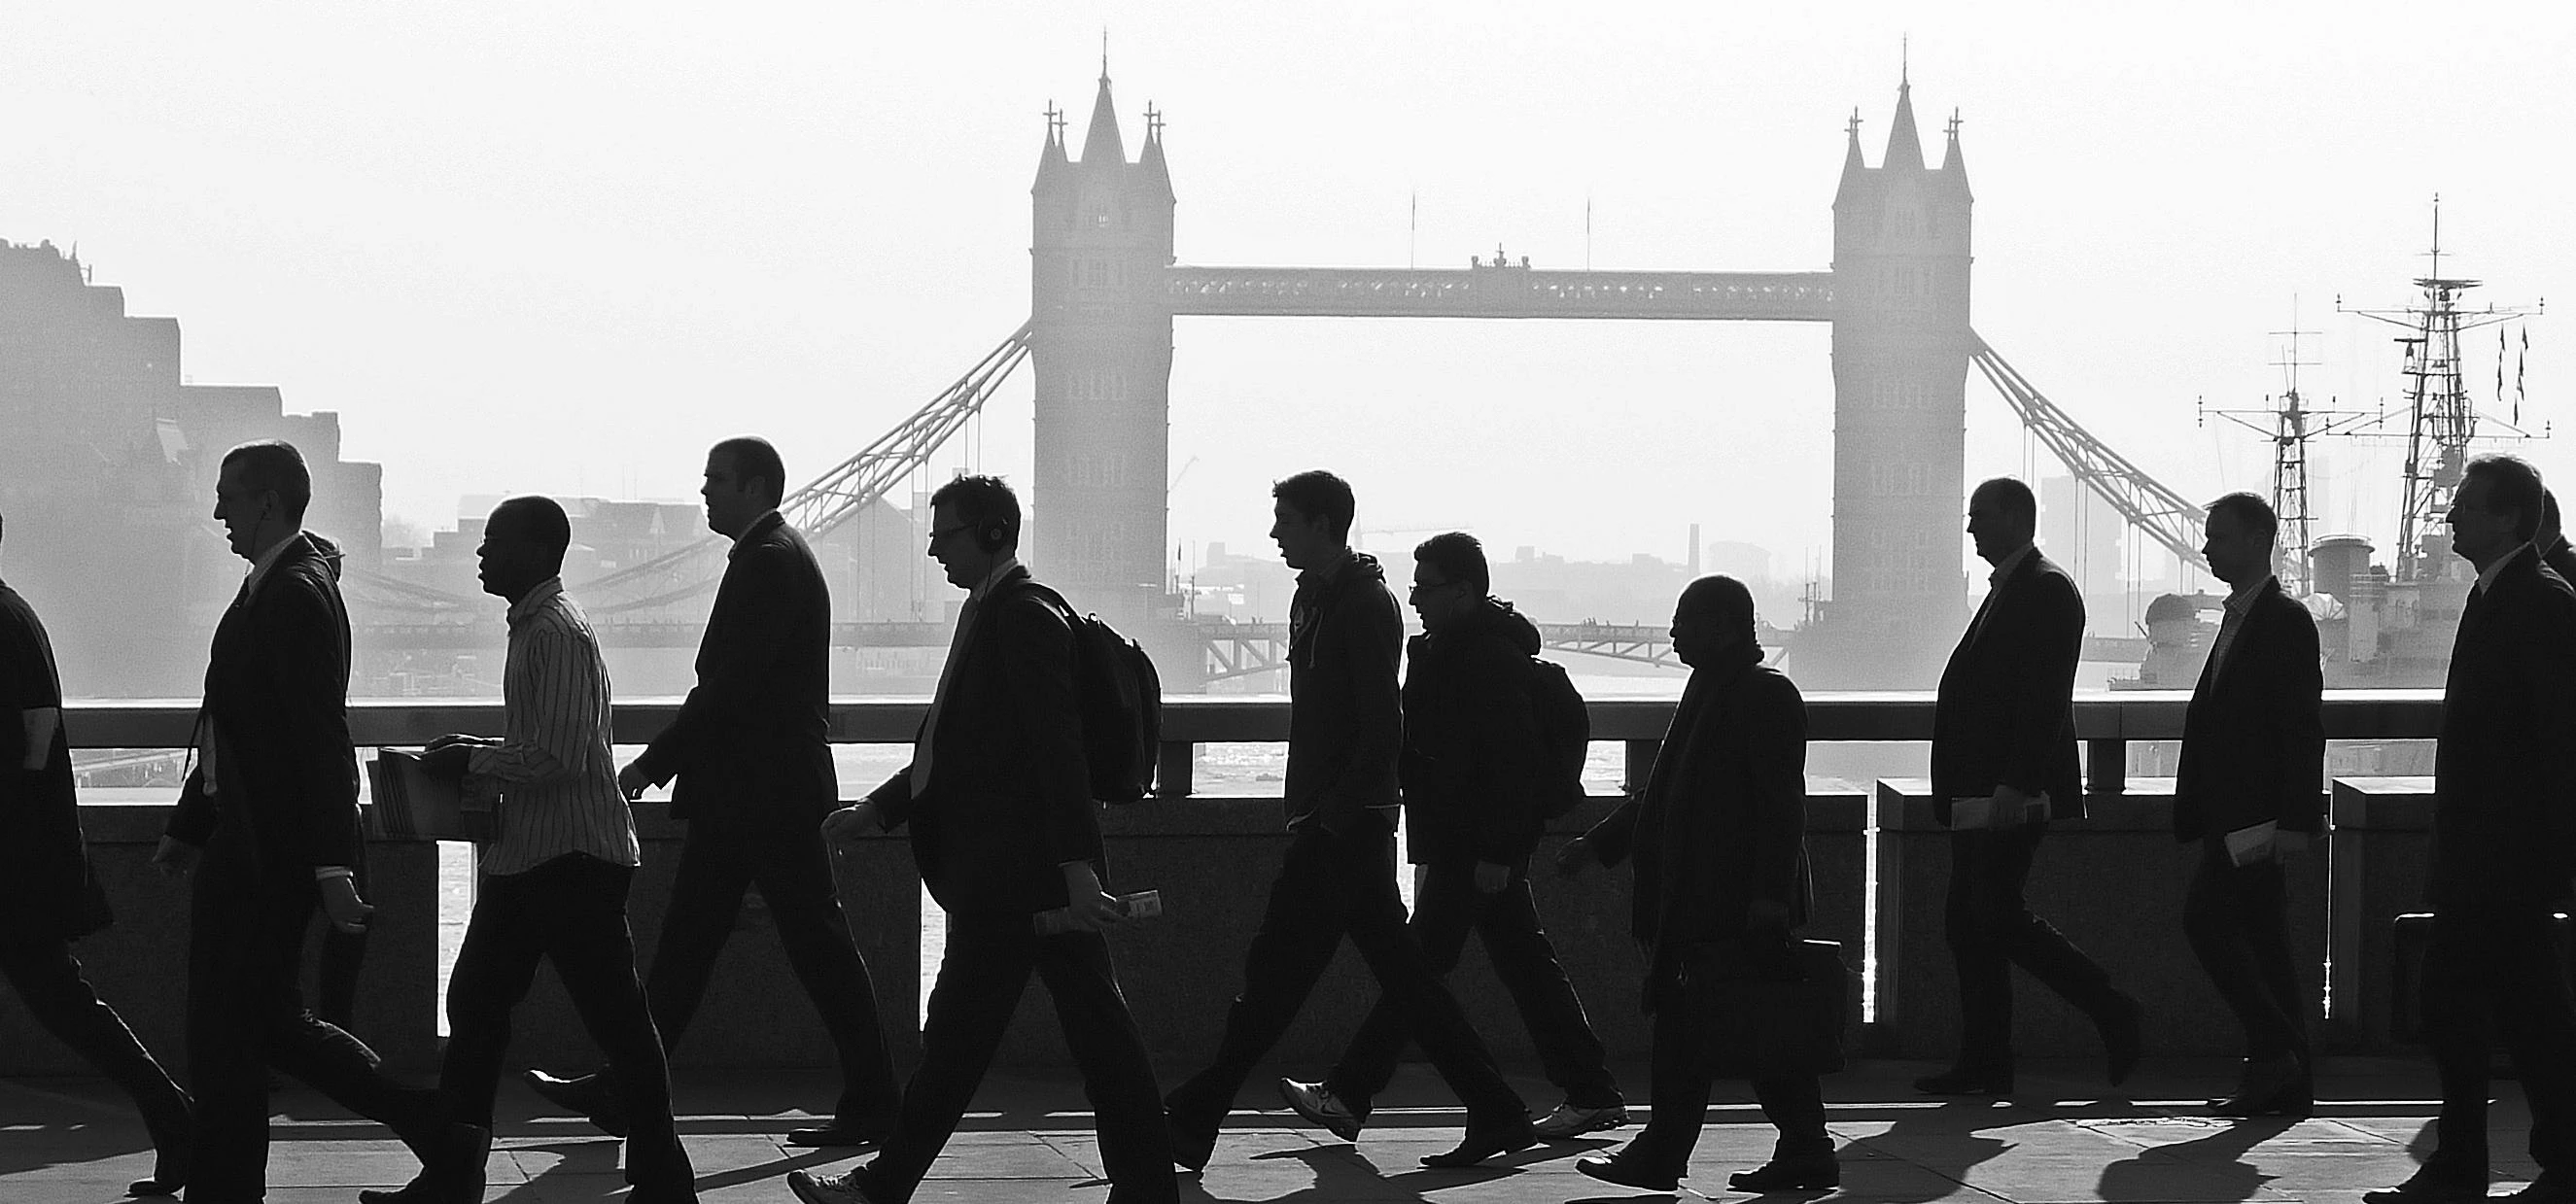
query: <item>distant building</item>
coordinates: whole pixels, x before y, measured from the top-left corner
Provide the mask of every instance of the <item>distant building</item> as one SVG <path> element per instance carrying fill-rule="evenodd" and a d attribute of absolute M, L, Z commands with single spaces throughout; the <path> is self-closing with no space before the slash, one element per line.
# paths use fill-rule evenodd
<path fill-rule="evenodd" d="M 200 688 L 206 639 L 241 578 L 243 564 L 227 551 L 210 514 L 221 453 L 249 438 L 281 438 L 298 445 L 313 469 L 315 497 L 305 525 L 340 544 L 348 569 L 373 570 L 381 561 L 381 466 L 341 461 L 338 414 L 287 415 L 274 386 L 199 386 L 182 383 L 180 326 L 175 319 L 128 316 L 121 288 L 93 285 L 80 261 L 47 242 L 34 245 L 0 243 L 0 511 L 8 519 L 0 572 L 45 613 L 69 693 L 87 696 L 191 696 Z"/>

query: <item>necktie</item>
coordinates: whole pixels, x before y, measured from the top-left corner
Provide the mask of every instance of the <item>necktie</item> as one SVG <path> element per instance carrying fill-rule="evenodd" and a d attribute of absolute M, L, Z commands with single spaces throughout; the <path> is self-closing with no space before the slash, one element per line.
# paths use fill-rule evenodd
<path fill-rule="evenodd" d="M 952 643 L 931 703 L 916 741 L 915 753 L 908 777 L 912 797 L 917 800 L 925 795 L 931 776 L 934 738 L 942 709 L 978 611 L 978 603 L 972 596 L 960 609 Z"/>

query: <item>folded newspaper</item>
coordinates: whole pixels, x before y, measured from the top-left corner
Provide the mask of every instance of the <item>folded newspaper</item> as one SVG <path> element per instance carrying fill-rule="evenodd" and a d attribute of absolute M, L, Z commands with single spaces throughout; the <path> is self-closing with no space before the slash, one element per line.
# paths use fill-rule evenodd
<path fill-rule="evenodd" d="M 494 838 L 494 805 L 497 797 L 488 779 L 475 775 L 449 776 L 432 772 L 417 753 L 385 749 L 368 765 L 373 797 L 374 835 L 384 839 L 487 842 Z"/>

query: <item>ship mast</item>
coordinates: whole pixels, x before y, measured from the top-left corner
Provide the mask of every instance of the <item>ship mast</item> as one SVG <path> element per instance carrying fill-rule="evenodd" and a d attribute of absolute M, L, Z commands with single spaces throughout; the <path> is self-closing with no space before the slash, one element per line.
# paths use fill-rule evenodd
<path fill-rule="evenodd" d="M 2444 519 L 2465 473 L 2480 417 L 2464 386 L 2460 342 L 2462 332 L 2526 316 L 2525 308 L 2493 308 L 2463 313 L 2459 297 L 2480 281 L 2442 275 L 2439 195 L 2434 198 L 2431 271 L 2413 282 L 2421 292 L 2419 304 L 2396 311 L 2354 310 L 2358 314 L 2408 329 L 2396 341 L 2402 346 L 2410 426 L 2403 472 L 2405 499 L 2400 519 L 2395 579 L 2402 582 L 2440 577 L 2450 563 L 2449 539 Z M 2510 424 L 2489 418 L 2513 437 L 2530 437 Z"/>
<path fill-rule="evenodd" d="M 2307 551 L 2313 537 L 2314 504 L 2309 483 L 2307 443 L 2313 438 L 2344 433 L 2347 429 L 2375 417 L 2371 412 L 2309 409 L 2299 384 L 2299 368 L 2317 364 L 2301 357 L 2300 337 L 2317 332 L 2299 330 L 2295 296 L 2291 329 L 2271 333 L 2287 339 L 2285 358 L 2273 362 L 2287 376 L 2283 391 L 2266 410 L 2200 410 L 2201 421 L 2212 414 L 2265 435 L 2274 447 L 2270 502 L 2278 522 L 2274 552 L 2275 574 L 2288 596 L 2301 599 L 2313 591 Z"/>

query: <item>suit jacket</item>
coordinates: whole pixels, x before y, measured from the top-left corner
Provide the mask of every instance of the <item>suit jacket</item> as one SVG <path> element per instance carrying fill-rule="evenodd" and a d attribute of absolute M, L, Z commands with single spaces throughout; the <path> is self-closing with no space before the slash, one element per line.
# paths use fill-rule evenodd
<path fill-rule="evenodd" d="M 2085 813 L 2071 699 L 2085 619 L 2082 601 L 2070 576 L 2034 549 L 2006 579 L 1991 588 L 1946 666 L 1939 685 L 1930 767 L 1937 818 L 1947 825 L 1952 799 L 1987 796 L 2006 783 L 2030 794 L 2049 793 L 2052 819 L 2082 818 Z"/>
<path fill-rule="evenodd" d="M 86 856 L 65 729 L 58 722 L 39 769 L 27 770 L 24 717 L 28 711 L 62 706 L 60 681 L 47 633 L 30 606 L 12 589 L 0 583 L 0 943 L 75 939 L 106 926 L 111 916 Z"/>
<path fill-rule="evenodd" d="M 2514 551 L 2488 588 L 2473 595 L 2462 617 L 2449 669 L 2436 762 L 2436 810 L 2430 895 L 2436 906 L 2492 904 L 2527 905 L 2563 898 L 2576 867 L 2576 594 L 2528 548 Z"/>
<path fill-rule="evenodd" d="M 1748 906 L 1756 899 L 1787 904 L 1794 925 L 1805 923 L 1813 901 L 1804 841 L 1806 727 L 1802 696 L 1792 682 L 1776 670 L 1753 662 L 1696 670 L 1660 750 L 1646 788 L 1585 834 L 1604 865 L 1634 859 L 1631 935 L 1650 950 L 1646 998 L 1652 1003 L 1654 981 L 1678 965 L 1681 951 L 1690 944 L 1745 935 Z"/>
<path fill-rule="evenodd" d="M 697 680 L 669 725 L 654 737 L 637 763 L 656 784 L 679 778 L 672 795 L 672 815 L 694 821 L 763 828 L 812 827 L 837 803 L 837 778 L 827 742 L 830 604 L 824 576 L 803 537 L 774 511 L 754 522 L 731 550 L 695 663 Z"/>
<path fill-rule="evenodd" d="M 2322 677 L 2318 635 L 2312 616 L 2271 581 L 2255 595 L 2230 645 L 2224 665 L 2205 665 L 2186 715 L 2173 815 L 2176 839 L 2185 843 L 2271 820 L 2287 830 L 2317 834 L 2324 824 L 2324 738 L 2321 714 Z"/>
<path fill-rule="evenodd" d="M 244 825 L 266 875 L 310 881 L 312 866 L 355 866 L 360 856 L 357 762 L 345 714 L 350 655 L 349 624 L 338 586 L 338 550 L 311 534 L 298 533 L 278 555 L 257 590 L 238 599 L 222 616 L 212 640 L 203 709 L 214 736 L 215 791 L 204 790 L 204 766 L 191 774 L 167 829 L 170 836 L 203 846 L 221 823 Z"/>
<path fill-rule="evenodd" d="M 1104 849 L 1082 741 L 1071 616 L 1035 588 L 1026 568 L 1010 571 L 977 605 L 929 735 L 932 768 L 924 795 L 913 796 L 909 765 L 870 794 L 888 828 L 907 822 L 923 882 L 943 909 L 963 913 L 1029 913 L 1067 905 L 1060 865 L 1087 860 L 1107 882 Z"/>

